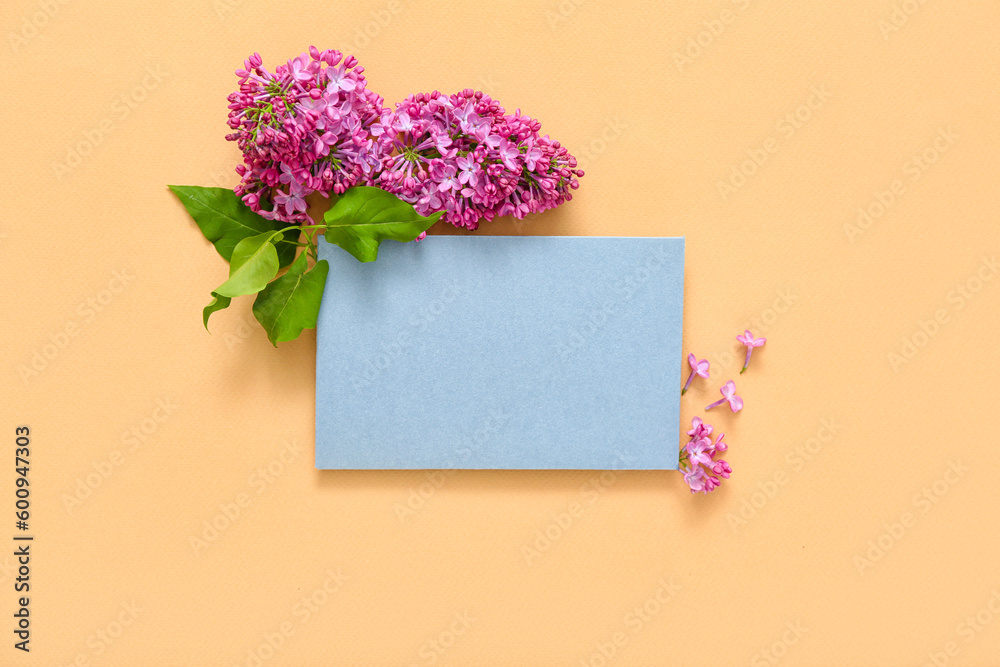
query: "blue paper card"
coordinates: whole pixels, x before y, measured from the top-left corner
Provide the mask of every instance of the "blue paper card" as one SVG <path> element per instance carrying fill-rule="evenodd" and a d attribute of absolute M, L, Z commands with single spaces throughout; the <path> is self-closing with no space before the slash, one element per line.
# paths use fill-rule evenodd
<path fill-rule="evenodd" d="M 678 455 L 684 253 L 684 238 L 551 237 L 531 236 L 431 236 L 417 243 L 382 242 L 377 262 L 361 263 L 340 248 L 321 240 L 319 254 L 331 263 L 317 327 L 316 390 L 316 468 L 327 469 L 677 469 Z"/>

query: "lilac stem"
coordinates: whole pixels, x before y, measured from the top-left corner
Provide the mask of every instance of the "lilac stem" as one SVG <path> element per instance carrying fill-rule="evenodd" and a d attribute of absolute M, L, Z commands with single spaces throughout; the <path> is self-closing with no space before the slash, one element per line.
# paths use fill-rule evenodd
<path fill-rule="evenodd" d="M 718 406 L 727 401 L 729 399 L 723 398 L 713 403 L 705 408 L 706 411 Z"/>
<path fill-rule="evenodd" d="M 682 397 L 686 393 L 692 381 L 695 374 L 694 370 L 692 370 L 681 392 Z"/>
<path fill-rule="evenodd" d="M 752 346 L 747 347 L 747 352 L 744 366 L 739 373 L 742 374 L 747 368 L 749 364 L 753 348 Z"/>

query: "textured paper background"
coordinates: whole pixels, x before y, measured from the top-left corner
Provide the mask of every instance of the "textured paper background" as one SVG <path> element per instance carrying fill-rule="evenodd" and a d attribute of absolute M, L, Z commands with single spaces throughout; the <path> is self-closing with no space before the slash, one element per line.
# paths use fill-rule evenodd
<path fill-rule="evenodd" d="M 400 664 L 602 664 L 601 651 L 616 653 L 609 664 L 853 665 L 922 664 L 951 648 L 948 665 L 991 665 L 1000 653 L 1000 539 L 997 534 L 996 320 L 1000 283 L 990 262 L 998 247 L 997 2 L 679 2 L 658 4 L 561 0 L 485 3 L 244 1 L 149 3 L 12 0 L 1 11 L 5 202 L 0 217 L 2 444 L 12 448 L 15 424 L 34 428 L 34 651 L 28 660 L 14 653 L 5 624 L 0 663 L 47 665 L 253 664 L 251 650 L 267 665 Z M 581 157 L 588 174 L 575 201 L 520 228 L 526 234 L 687 236 L 685 347 L 711 359 L 719 380 L 738 371 L 736 332 L 749 325 L 770 340 L 739 383 L 746 411 L 714 416 L 732 444 L 733 480 L 711 497 L 690 497 L 677 473 L 526 473 L 323 473 L 312 468 L 314 335 L 274 351 L 254 325 L 246 302 L 216 316 L 211 337 L 202 330 L 199 311 L 227 269 L 165 188 L 165 183 L 233 184 L 237 150 L 225 141 L 225 96 L 236 84 L 231 71 L 254 49 L 271 65 L 313 43 L 355 51 L 388 101 L 415 90 L 481 87 L 537 118 Z M 120 450 L 111 475 L 69 512 L 63 501 Z M 12 459 L 2 472 L 0 541 L 13 533 Z M 0 612 L 13 626 L 12 555 L 0 555 Z M 687 419 L 718 394 L 705 382 L 682 402 Z M 754 174 L 725 198 L 716 185 L 736 168 Z M 46 367 L 25 382 L 17 369 L 47 351 Z M 55 165 L 89 142 L 91 151 L 58 177 Z M 847 235 L 861 206 L 877 214 L 860 234 Z M 483 233 L 517 233 L 507 220 Z M 54 346 L 71 323 L 77 335 Z"/>

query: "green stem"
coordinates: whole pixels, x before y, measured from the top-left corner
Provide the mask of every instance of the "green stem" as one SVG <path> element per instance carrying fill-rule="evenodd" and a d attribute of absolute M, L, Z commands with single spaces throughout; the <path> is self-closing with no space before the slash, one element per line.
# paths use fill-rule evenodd
<path fill-rule="evenodd" d="M 308 255 L 318 262 L 316 234 L 319 229 L 328 229 L 329 225 L 322 225 L 312 224 L 304 227 L 300 225 L 292 225 L 276 231 L 272 234 L 271 239 L 284 234 L 287 231 L 295 229 L 304 234 L 308 240 L 308 244 L 303 244 L 297 241 L 289 241 L 282 239 L 283 242 L 291 243 L 298 246 L 308 247 Z M 331 192 L 331 204 L 336 202 L 338 196 Z"/>
<path fill-rule="evenodd" d="M 299 229 L 299 230 L 307 233 L 308 236 L 308 230 L 326 229 L 332 225 L 320 225 L 315 224 L 304 227 L 298 225 L 294 225 L 275 231 L 274 235 L 282 234 L 287 231 L 294 229 Z"/>

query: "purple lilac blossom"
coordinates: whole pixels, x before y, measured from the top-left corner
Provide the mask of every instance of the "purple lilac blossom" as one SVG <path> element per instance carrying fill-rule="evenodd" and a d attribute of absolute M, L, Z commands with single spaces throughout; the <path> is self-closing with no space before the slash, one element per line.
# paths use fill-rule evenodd
<path fill-rule="evenodd" d="M 338 50 L 311 50 L 277 67 L 273 74 L 265 69 L 258 54 L 252 55 L 236 73 L 240 80 L 239 90 L 229 95 L 229 126 L 234 131 L 225 138 L 237 142 L 243 153 L 244 163 L 236 168 L 243 180 L 234 190 L 250 208 L 266 218 L 297 224 L 310 224 L 305 197 L 317 191 L 327 197 L 330 192 L 339 193 L 356 184 L 370 183 L 382 157 L 369 129 L 382 113 L 382 99 L 367 89 L 363 70 L 352 55 L 345 58 Z"/>

